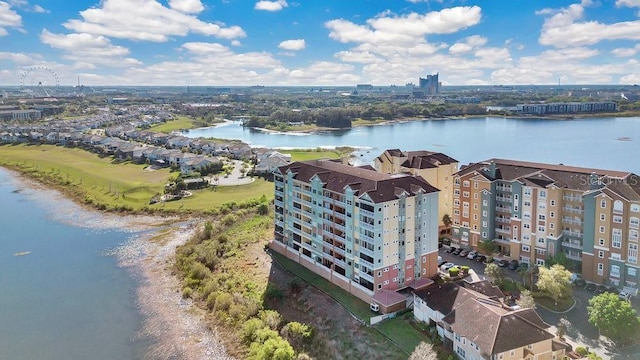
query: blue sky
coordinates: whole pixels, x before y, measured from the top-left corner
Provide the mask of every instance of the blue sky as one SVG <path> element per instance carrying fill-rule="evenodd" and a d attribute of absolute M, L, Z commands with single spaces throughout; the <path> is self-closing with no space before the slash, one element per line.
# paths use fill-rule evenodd
<path fill-rule="evenodd" d="M 416 83 L 419 76 L 438 72 L 444 85 L 575 84 L 640 84 L 640 0 L 294 0 L 0 0 L 0 85 L 19 85 L 24 74 L 27 83 L 35 78 L 46 84 L 54 82 L 49 75 L 54 72 L 62 85 L 75 85 L 79 79 L 84 85 L 206 85 L 215 86 L 248 85 L 351 85 L 359 83 L 382 85 Z"/>

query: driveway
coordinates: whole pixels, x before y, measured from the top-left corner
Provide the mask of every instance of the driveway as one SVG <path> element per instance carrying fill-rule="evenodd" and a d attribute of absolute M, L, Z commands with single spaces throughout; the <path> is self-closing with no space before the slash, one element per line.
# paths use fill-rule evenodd
<path fill-rule="evenodd" d="M 221 186 L 232 186 L 243 185 L 248 184 L 254 181 L 255 179 L 249 176 L 242 176 L 240 169 L 242 169 L 243 162 L 239 160 L 233 160 L 233 169 L 230 175 L 226 177 L 218 175 L 218 180 L 217 182 L 212 179 L 210 183 Z"/>

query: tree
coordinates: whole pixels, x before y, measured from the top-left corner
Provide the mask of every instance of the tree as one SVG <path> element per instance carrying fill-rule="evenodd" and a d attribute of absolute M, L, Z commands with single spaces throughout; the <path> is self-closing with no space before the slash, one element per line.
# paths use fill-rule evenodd
<path fill-rule="evenodd" d="M 522 308 L 528 308 L 535 309 L 536 305 L 535 301 L 531 293 L 531 291 L 527 290 L 523 290 L 520 294 L 520 299 L 516 300 L 516 304 Z"/>
<path fill-rule="evenodd" d="M 536 285 L 540 290 L 549 296 L 557 303 L 558 300 L 562 298 L 569 298 L 572 294 L 572 289 L 570 281 L 571 272 L 567 270 L 561 264 L 555 264 L 548 269 L 544 267 L 539 268 L 539 278 Z"/>
<path fill-rule="evenodd" d="M 628 340 L 637 333 L 637 329 L 640 323 L 636 310 L 632 308 L 630 303 L 621 299 L 615 294 L 606 292 L 596 296 L 589 300 L 588 312 L 589 322 L 598 328 L 601 334 L 616 342 Z"/>
<path fill-rule="evenodd" d="M 452 220 L 449 214 L 444 214 L 442 218 L 442 221 L 445 227 L 448 228 L 452 225 Z"/>
<path fill-rule="evenodd" d="M 482 252 L 487 254 L 490 255 L 496 252 L 497 250 L 497 244 L 492 240 L 482 240 L 478 245 L 478 249 Z"/>
<path fill-rule="evenodd" d="M 436 360 L 438 359 L 436 351 L 433 348 L 432 344 L 427 343 L 423 341 L 418 344 L 418 345 L 410 355 L 409 360 Z"/>
<path fill-rule="evenodd" d="M 504 279 L 504 270 L 494 263 L 489 263 L 485 268 L 484 274 L 493 284 L 497 284 L 498 285 L 502 283 Z"/>

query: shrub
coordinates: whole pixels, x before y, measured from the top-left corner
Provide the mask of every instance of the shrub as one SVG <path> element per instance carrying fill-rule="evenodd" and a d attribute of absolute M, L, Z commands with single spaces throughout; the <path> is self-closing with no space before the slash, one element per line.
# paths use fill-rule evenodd
<path fill-rule="evenodd" d="M 193 290 L 189 287 L 184 287 L 182 293 L 182 297 L 186 299 L 186 298 L 190 298 L 192 296 Z"/>
<path fill-rule="evenodd" d="M 281 331 L 281 335 L 293 345 L 299 347 L 305 342 L 309 341 L 312 336 L 312 329 L 309 325 L 298 322 L 290 322 L 283 327 Z"/>
<path fill-rule="evenodd" d="M 215 301 L 215 305 L 214 307 L 215 311 L 227 311 L 233 302 L 233 298 L 231 294 L 225 293 L 221 293 L 216 296 Z"/>
<path fill-rule="evenodd" d="M 264 310 L 262 311 L 261 311 L 259 316 L 262 321 L 271 329 L 273 330 L 277 330 L 280 325 L 282 321 L 282 317 L 281 316 L 277 311 L 273 310 Z"/>
<path fill-rule="evenodd" d="M 282 290 L 275 285 L 271 284 L 268 284 L 264 294 L 265 299 L 274 300 L 280 300 L 284 298 L 284 294 Z"/>
<path fill-rule="evenodd" d="M 218 290 L 218 286 L 217 282 L 213 280 L 210 280 L 206 282 L 201 291 L 201 298 L 206 301 L 208 298 L 210 294 L 214 293 Z"/>
<path fill-rule="evenodd" d="M 245 306 L 241 304 L 233 303 L 232 303 L 229 308 L 228 312 L 231 317 L 236 321 L 244 321 L 247 317 L 246 313 L 247 314 Z"/>
<path fill-rule="evenodd" d="M 575 352 L 582 357 L 584 357 L 588 355 L 589 353 L 588 349 L 582 346 L 579 346 L 575 348 Z"/>
<path fill-rule="evenodd" d="M 252 343 L 256 340 L 256 336 L 257 331 L 264 328 L 265 326 L 264 322 L 258 318 L 252 318 L 246 321 L 245 321 L 240 332 L 240 336 L 243 341 L 248 344 Z"/>
<path fill-rule="evenodd" d="M 191 269 L 189 273 L 189 277 L 193 279 L 199 280 L 203 280 L 211 275 L 211 271 L 203 264 L 198 262 L 194 262 Z"/>
<path fill-rule="evenodd" d="M 455 277 L 459 275 L 460 270 L 459 268 L 454 266 L 455 267 L 450 268 L 449 270 L 449 274 L 451 277 Z"/>

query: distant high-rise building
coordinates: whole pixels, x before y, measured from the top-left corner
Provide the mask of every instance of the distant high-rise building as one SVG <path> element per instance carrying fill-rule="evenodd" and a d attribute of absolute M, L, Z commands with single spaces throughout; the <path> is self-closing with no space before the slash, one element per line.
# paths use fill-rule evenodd
<path fill-rule="evenodd" d="M 426 78 L 419 78 L 419 90 L 425 95 L 434 95 L 440 92 L 439 74 L 437 73 L 433 75 L 427 75 Z"/>

